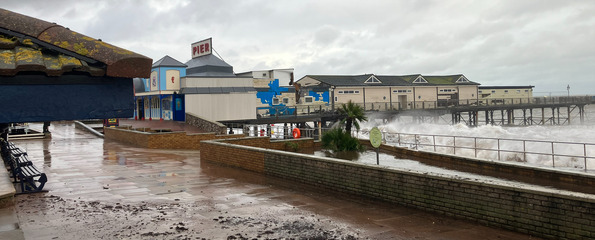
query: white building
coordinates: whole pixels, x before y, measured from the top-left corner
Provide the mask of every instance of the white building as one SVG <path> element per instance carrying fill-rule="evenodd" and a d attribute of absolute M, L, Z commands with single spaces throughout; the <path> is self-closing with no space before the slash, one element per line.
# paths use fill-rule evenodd
<path fill-rule="evenodd" d="M 233 72 L 233 67 L 224 61 L 212 54 L 212 43 L 211 38 L 192 44 L 191 50 L 193 58 L 187 62 L 186 77 L 182 78 L 181 83 L 181 94 L 185 94 L 185 105 L 186 113 L 191 113 L 208 120 L 214 121 L 248 119 L 256 119 L 256 91 L 253 84 L 253 78 L 250 76 L 236 76 Z"/>

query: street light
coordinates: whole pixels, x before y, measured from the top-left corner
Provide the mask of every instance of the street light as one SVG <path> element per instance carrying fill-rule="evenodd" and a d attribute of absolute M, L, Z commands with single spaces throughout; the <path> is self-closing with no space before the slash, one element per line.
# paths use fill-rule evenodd
<path fill-rule="evenodd" d="M 567 94 L 568 98 L 568 101 L 570 101 L 569 94 L 570 87 L 568 83 L 567 88 L 567 92 L 568 96 Z"/>

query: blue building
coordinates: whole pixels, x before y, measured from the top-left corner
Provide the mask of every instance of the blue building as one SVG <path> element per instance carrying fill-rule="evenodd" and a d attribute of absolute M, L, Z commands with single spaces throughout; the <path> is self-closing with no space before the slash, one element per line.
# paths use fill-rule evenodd
<path fill-rule="evenodd" d="M 146 120 L 166 120 L 185 121 L 185 107 L 184 96 L 179 94 L 181 79 L 186 76 L 186 65 L 168 56 L 166 56 L 155 62 L 152 66 L 150 78 L 139 78 L 135 79 L 135 119 Z"/>

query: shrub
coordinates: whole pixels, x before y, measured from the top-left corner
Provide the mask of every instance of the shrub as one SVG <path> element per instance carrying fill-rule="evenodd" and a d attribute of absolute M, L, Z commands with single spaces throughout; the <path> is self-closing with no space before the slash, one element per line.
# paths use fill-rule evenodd
<path fill-rule="evenodd" d="M 334 128 L 322 135 L 321 144 L 322 148 L 336 152 L 355 151 L 362 152 L 366 149 L 358 142 L 360 141 L 356 138 L 351 136 L 348 132 L 344 132 L 341 128 Z"/>

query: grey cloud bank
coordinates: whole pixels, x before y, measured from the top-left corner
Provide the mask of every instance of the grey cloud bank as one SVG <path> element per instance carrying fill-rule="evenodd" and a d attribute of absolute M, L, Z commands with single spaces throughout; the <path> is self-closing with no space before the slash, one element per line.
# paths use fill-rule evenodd
<path fill-rule="evenodd" d="M 595 13 L 595 1 L 589 1 L 317 1 L 61 1 L 41 1 L 26 0 L 3 3 L 3 8 L 59 24 L 81 33 L 145 55 L 156 60 L 167 54 L 183 62 L 190 60 L 190 43 L 212 37 L 214 49 L 239 72 L 272 68 L 295 68 L 296 78 L 308 74 L 361 74 L 365 73 L 388 74 L 464 74 L 471 80 L 486 85 L 535 85 L 535 95 L 567 95 L 566 86 L 570 85 L 572 95 L 595 94 Z"/>

